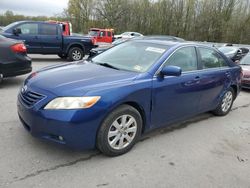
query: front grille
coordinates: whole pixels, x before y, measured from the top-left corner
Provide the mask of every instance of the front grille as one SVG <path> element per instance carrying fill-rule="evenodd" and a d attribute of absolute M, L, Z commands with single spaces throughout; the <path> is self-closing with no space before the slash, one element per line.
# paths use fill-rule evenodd
<path fill-rule="evenodd" d="M 26 91 L 28 92 L 20 92 L 19 97 L 20 95 L 20 99 L 26 106 L 30 107 L 32 106 L 44 98 L 45 98 L 45 96 L 31 91 Z"/>

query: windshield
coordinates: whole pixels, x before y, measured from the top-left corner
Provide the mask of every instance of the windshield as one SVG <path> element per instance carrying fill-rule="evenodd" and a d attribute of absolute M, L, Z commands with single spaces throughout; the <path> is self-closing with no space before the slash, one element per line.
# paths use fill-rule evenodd
<path fill-rule="evenodd" d="M 2 28 L 3 31 L 5 31 L 14 26 L 18 24 L 18 22 L 13 22 L 15 23 L 12 23 L 8 25 L 7 26 Z"/>
<path fill-rule="evenodd" d="M 240 65 L 250 65 L 250 55 L 245 56 L 240 62 Z"/>
<path fill-rule="evenodd" d="M 237 48 L 233 47 L 222 47 L 218 49 L 220 50 L 220 51 L 226 54 L 231 54 L 236 52 L 237 50 Z"/>
<path fill-rule="evenodd" d="M 123 43 L 112 48 L 106 51 L 92 59 L 93 63 L 100 64 L 107 64 L 118 69 L 119 69 L 136 72 L 146 72 L 163 54 L 169 47 L 169 46 L 161 44 L 158 44 L 146 42 L 133 41 L 130 41 Z"/>
<path fill-rule="evenodd" d="M 99 31 L 95 30 L 91 30 L 91 32 L 90 30 L 88 34 L 91 36 L 98 36 Z"/>

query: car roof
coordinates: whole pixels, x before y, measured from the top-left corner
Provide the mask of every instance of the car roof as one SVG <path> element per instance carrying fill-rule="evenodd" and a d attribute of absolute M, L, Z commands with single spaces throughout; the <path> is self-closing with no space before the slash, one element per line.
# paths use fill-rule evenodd
<path fill-rule="evenodd" d="M 180 41 L 174 41 L 168 40 L 170 41 L 164 40 L 148 39 L 141 38 L 143 39 L 138 38 L 138 39 L 131 40 L 129 41 L 134 41 L 143 42 L 155 44 L 170 46 L 170 47 L 182 45 L 188 45 L 201 46 L 208 47 L 205 45 L 199 44 L 194 42 Z"/>

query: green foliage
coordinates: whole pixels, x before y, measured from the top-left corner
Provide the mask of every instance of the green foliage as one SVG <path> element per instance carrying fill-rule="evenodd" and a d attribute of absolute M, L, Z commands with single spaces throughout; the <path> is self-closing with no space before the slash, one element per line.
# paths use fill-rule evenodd
<path fill-rule="evenodd" d="M 27 19 L 38 20 L 46 20 L 50 19 L 63 20 L 69 20 L 72 24 L 74 32 L 86 33 L 90 27 L 110 28 L 114 28 L 116 33 L 120 33 L 126 31 L 136 31 L 148 35 L 172 35 L 181 37 L 190 40 L 221 42 L 240 43 L 246 43 L 250 44 L 250 7 L 249 0 L 164 0 L 69 0 L 68 8 L 64 10 L 61 16 L 56 18 L 38 17 L 25 17 L 21 15 L 14 15 L 8 10 L 4 15 L 0 15 L 0 25 L 6 25 L 14 21 Z"/>
<path fill-rule="evenodd" d="M 43 16 L 31 17 L 33 16 L 28 16 L 13 14 L 13 12 L 11 11 L 6 11 L 5 13 L 1 15 L 0 13 L 0 26 L 5 26 L 16 21 L 28 20 L 39 21 L 55 20 L 62 21 L 67 20 L 67 18 L 60 16 L 49 17 Z"/>

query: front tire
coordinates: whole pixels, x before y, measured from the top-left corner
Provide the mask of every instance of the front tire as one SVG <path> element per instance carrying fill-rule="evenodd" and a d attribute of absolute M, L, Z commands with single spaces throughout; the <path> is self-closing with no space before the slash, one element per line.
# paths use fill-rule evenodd
<path fill-rule="evenodd" d="M 68 55 L 68 58 L 72 61 L 78 61 L 82 59 L 83 59 L 84 55 L 84 53 L 82 49 L 78 47 L 74 47 L 70 48 Z"/>
<path fill-rule="evenodd" d="M 134 145 L 137 141 L 140 136 L 142 127 L 142 119 L 140 113 L 136 109 L 131 106 L 127 105 L 123 105 L 118 108 L 109 114 L 107 118 L 103 122 L 98 132 L 97 137 L 97 147 L 100 151 L 106 155 L 111 156 L 116 156 L 121 155 L 129 151 Z"/>
<path fill-rule="evenodd" d="M 235 96 L 235 92 L 234 92 L 233 88 L 230 87 L 223 96 L 221 101 L 217 107 L 213 112 L 215 115 L 220 116 L 224 116 L 228 114 L 231 109 L 232 106 L 234 101 Z"/>

